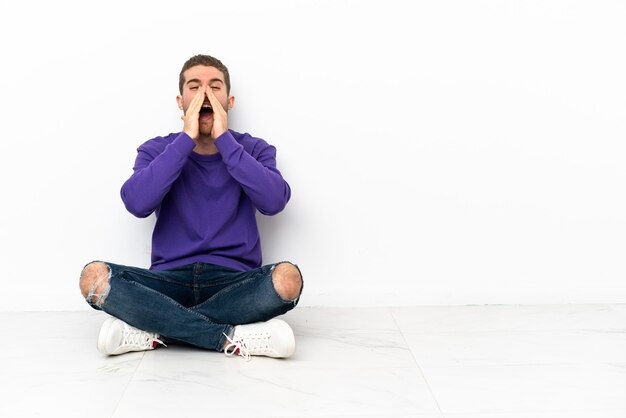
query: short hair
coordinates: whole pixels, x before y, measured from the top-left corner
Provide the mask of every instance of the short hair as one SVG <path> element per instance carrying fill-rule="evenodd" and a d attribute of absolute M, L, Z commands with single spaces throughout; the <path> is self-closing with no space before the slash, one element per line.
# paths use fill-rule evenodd
<path fill-rule="evenodd" d="M 208 55 L 199 54 L 192 57 L 185 62 L 180 72 L 179 79 L 179 88 L 180 94 L 182 94 L 184 82 L 185 83 L 184 72 L 190 68 L 198 65 L 209 66 L 213 67 L 217 69 L 223 73 L 225 84 L 226 82 L 227 94 L 231 93 L 230 92 L 230 78 L 228 70 L 226 66 L 218 59 Z"/>

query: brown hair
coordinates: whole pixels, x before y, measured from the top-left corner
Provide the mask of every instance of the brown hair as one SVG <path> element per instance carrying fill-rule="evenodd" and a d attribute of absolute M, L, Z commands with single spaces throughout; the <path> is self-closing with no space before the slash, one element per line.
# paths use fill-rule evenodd
<path fill-rule="evenodd" d="M 180 72 L 179 79 L 179 88 L 180 94 L 182 94 L 184 82 L 185 82 L 184 73 L 187 70 L 192 67 L 199 65 L 214 67 L 223 73 L 225 84 L 226 82 L 227 94 L 231 93 L 230 92 L 230 78 L 228 70 L 226 66 L 218 59 L 208 55 L 199 54 L 192 57 L 185 62 Z"/>

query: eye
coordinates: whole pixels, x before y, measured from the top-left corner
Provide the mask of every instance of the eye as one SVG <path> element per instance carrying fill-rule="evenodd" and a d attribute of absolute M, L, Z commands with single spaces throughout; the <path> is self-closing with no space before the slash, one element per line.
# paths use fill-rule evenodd
<path fill-rule="evenodd" d="M 198 88 L 198 86 L 194 86 L 189 88 L 191 89 L 189 90 L 197 90 Z"/>
<path fill-rule="evenodd" d="M 211 89 L 214 90 L 220 90 L 220 87 L 216 86 L 211 86 Z"/>

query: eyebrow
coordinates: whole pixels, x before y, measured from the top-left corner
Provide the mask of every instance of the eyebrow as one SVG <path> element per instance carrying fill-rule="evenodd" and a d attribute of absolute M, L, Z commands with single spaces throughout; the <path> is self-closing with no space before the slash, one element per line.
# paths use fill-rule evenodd
<path fill-rule="evenodd" d="M 197 83 L 201 83 L 201 80 L 196 78 L 194 79 L 189 80 L 184 84 L 189 84 L 194 82 Z M 218 82 L 219 82 L 223 84 L 225 83 L 220 79 L 218 78 L 214 78 L 209 80 L 209 83 Z"/>

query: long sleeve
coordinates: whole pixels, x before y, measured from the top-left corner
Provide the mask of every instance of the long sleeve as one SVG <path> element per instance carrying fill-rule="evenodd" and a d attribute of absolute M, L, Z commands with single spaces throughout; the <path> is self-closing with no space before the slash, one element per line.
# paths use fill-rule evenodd
<path fill-rule="evenodd" d="M 228 171 L 231 175 L 241 186 L 256 208 L 265 215 L 274 215 L 283 210 L 290 198 L 291 192 L 289 185 L 283 178 L 276 166 L 276 148 L 259 139 L 251 153 L 246 152 L 243 145 L 238 142 L 230 131 L 226 132 L 216 139 L 215 144 L 219 150 Z"/>
<path fill-rule="evenodd" d="M 269 215 L 280 212 L 285 206 L 290 197 L 290 188 L 276 167 L 276 149 L 265 141 L 247 134 L 227 131 L 214 142 L 219 153 L 208 155 L 194 153 L 195 142 L 185 133 L 174 133 L 148 140 L 139 147 L 132 175 L 121 188 L 121 197 L 127 209 L 136 216 L 145 217 L 155 212 L 157 216 L 152 237 L 151 269 L 161 270 L 197 262 L 214 264 L 242 271 L 246 271 L 261 266 L 262 260 L 261 244 L 256 218 L 257 211 Z"/>
<path fill-rule="evenodd" d="M 162 141 L 150 141 L 138 148 L 138 154 L 133 168 L 134 173 L 123 185 L 121 189 L 121 197 L 128 211 L 138 217 L 147 217 L 157 209 L 179 175 L 195 145 L 192 139 L 184 133 L 179 133 L 170 144 L 164 138 L 158 138 Z"/>

